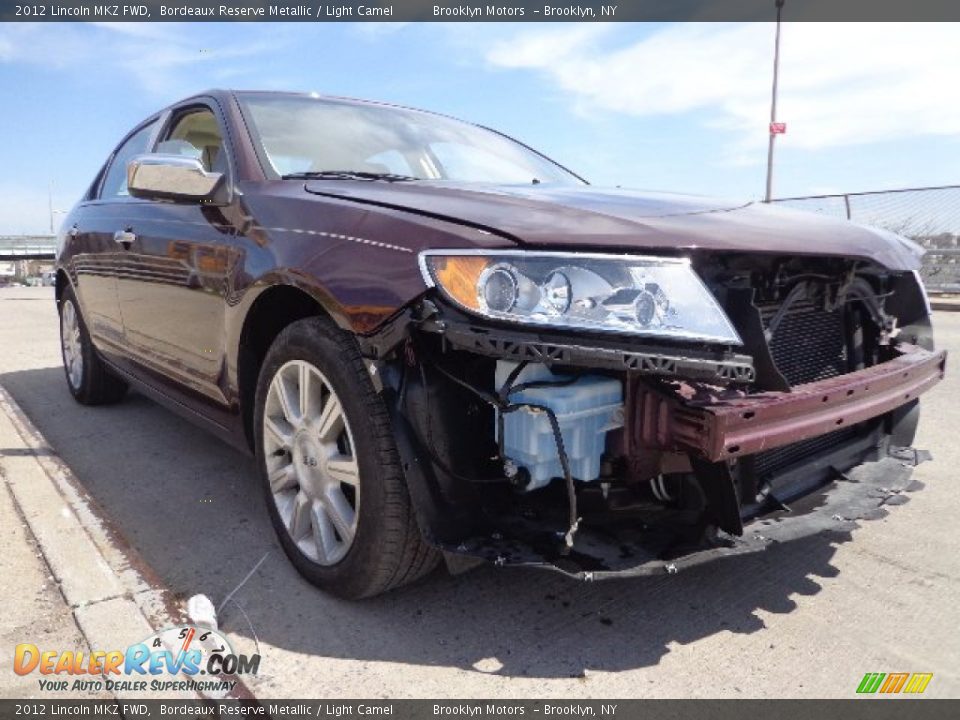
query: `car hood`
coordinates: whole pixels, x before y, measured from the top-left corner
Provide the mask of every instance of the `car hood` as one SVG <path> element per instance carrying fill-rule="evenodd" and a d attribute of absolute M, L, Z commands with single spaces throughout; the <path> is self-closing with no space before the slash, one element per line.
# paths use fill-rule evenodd
<path fill-rule="evenodd" d="M 766 204 L 716 200 L 702 197 L 583 186 L 553 187 L 546 185 L 478 185 L 427 181 L 405 182 L 319 180 L 306 182 L 304 188 L 308 193 L 351 200 L 416 213 L 486 230 L 508 238 L 519 245 L 577 249 L 640 250 L 709 250 L 854 257 L 868 259 L 894 270 L 913 270 L 921 265 L 917 247 L 892 233 L 824 216 Z"/>

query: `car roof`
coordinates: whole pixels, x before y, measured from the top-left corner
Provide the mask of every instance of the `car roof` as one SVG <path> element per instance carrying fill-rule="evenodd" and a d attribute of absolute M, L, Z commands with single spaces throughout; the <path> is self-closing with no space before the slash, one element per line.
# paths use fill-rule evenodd
<path fill-rule="evenodd" d="M 214 88 L 180 99 L 168 107 L 174 107 L 195 99 L 200 99 L 204 97 L 211 97 L 221 100 L 238 99 L 248 96 L 272 96 L 323 100 L 346 104 L 367 106 L 390 107 L 414 112 L 428 114 L 467 122 L 446 114 L 391 102 L 312 92 L 277 90 L 250 90 Z"/>

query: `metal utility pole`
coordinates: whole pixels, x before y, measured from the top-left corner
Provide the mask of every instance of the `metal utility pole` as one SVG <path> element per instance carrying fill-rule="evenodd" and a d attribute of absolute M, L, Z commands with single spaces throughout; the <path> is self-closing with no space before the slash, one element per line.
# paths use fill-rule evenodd
<path fill-rule="evenodd" d="M 53 235 L 55 234 L 54 223 L 54 213 L 53 208 L 52 193 L 53 181 L 51 180 L 48 184 L 48 206 L 49 214 L 50 234 Z"/>
<path fill-rule="evenodd" d="M 785 125 L 778 124 L 776 118 L 778 82 L 781 18 L 781 13 L 785 0 L 775 0 L 777 10 L 772 91 L 771 111 L 769 131 L 769 142 L 767 168 L 765 202 L 769 203 L 772 199 L 773 164 L 775 141 L 776 135 L 785 132 Z"/>

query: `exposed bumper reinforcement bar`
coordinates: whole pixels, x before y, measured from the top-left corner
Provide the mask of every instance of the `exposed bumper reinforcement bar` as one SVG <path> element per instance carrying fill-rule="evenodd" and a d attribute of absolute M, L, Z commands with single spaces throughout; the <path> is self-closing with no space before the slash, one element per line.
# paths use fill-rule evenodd
<path fill-rule="evenodd" d="M 645 413 L 646 427 L 636 428 L 642 435 L 641 441 L 649 446 L 653 437 L 658 445 L 695 453 L 707 460 L 715 462 L 752 454 L 808 439 L 882 415 L 910 402 L 939 382 L 944 376 L 946 352 L 930 352 L 914 345 L 901 344 L 896 348 L 901 354 L 892 360 L 849 374 L 794 387 L 792 391 L 681 401 L 659 397 L 655 413 Z"/>

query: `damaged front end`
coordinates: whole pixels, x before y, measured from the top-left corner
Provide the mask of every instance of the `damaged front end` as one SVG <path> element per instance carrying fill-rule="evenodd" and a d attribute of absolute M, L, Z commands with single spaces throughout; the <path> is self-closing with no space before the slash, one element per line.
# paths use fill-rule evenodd
<path fill-rule="evenodd" d="M 943 378 L 946 353 L 934 351 L 926 297 L 915 274 L 890 272 L 860 260 L 836 258 L 783 258 L 745 254 L 699 254 L 689 265 L 702 287 L 691 290 L 654 264 L 603 285 L 567 266 L 528 264 L 517 279 L 491 278 L 501 265 L 464 263 L 439 286 L 360 344 L 391 411 L 401 459 L 422 531 L 429 541 L 449 554 L 507 565 L 545 566 L 585 579 L 669 572 L 716 557 L 760 550 L 772 543 L 845 526 L 872 513 L 908 486 L 911 468 L 925 456 L 911 448 L 918 416 L 917 397 Z M 474 312 L 464 294 L 482 283 L 488 295 Z M 528 304 L 533 323 L 508 316 L 522 301 Z M 580 302 L 574 323 L 550 322 Z M 668 331 L 632 332 L 631 323 Z M 697 315 L 706 293 L 712 305 Z"/>

